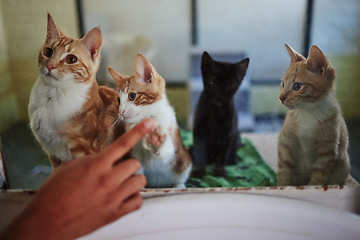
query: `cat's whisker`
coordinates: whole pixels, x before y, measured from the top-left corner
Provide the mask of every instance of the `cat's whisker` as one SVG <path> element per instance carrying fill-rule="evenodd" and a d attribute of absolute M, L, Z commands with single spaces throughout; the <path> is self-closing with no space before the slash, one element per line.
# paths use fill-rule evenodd
<path fill-rule="evenodd" d="M 121 121 L 121 119 L 120 118 L 116 118 L 111 127 L 112 128 L 117 127 Z"/>

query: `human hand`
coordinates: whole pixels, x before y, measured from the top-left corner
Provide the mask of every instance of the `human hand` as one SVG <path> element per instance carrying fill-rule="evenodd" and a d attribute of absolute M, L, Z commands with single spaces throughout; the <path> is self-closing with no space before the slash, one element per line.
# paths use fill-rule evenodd
<path fill-rule="evenodd" d="M 140 168 L 140 163 L 134 159 L 114 164 L 125 154 L 142 138 L 151 130 L 154 124 L 152 120 L 148 119 L 143 121 L 122 136 L 101 153 L 94 155 L 90 155 L 64 163 L 52 174 L 39 190 L 27 207 L 3 234 L 0 239 L 74 239 L 89 233 L 103 226 L 140 207 L 142 203 L 142 198 L 138 191 L 146 185 L 146 178 L 142 175 L 134 175 Z"/>

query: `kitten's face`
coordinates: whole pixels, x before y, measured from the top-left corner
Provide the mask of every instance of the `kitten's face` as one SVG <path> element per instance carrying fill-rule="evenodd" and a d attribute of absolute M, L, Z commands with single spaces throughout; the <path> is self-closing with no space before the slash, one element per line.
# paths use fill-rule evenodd
<path fill-rule="evenodd" d="M 148 109 L 153 103 L 161 99 L 162 96 L 156 91 L 150 91 L 145 85 L 138 82 L 135 77 L 131 77 L 124 80 L 119 88 L 118 104 L 119 106 L 119 117 L 120 119 L 130 123 L 137 122 L 146 117 L 150 117 Z"/>
<path fill-rule="evenodd" d="M 233 63 L 221 62 L 213 60 L 207 52 L 204 52 L 202 58 L 201 67 L 204 85 L 204 88 L 208 90 L 213 90 L 222 94 L 234 95 L 238 89 L 246 73 L 247 67 L 248 67 L 249 59 L 245 59 L 237 63 Z"/>
<path fill-rule="evenodd" d="M 155 105 L 153 104 L 165 97 L 165 81 L 156 71 L 147 59 L 138 53 L 135 59 L 135 73 L 133 76 L 129 77 L 123 75 L 110 68 L 109 71 L 116 82 L 119 88 L 118 102 L 119 108 L 119 114 L 118 112 L 119 119 L 129 123 L 136 123 L 145 118 L 151 117 L 153 112 L 157 110 Z"/>
<path fill-rule="evenodd" d="M 48 84 L 58 86 L 63 84 L 88 82 L 94 80 L 100 61 L 100 48 L 102 41 L 100 30 L 98 28 L 92 29 L 83 39 L 74 39 L 66 36 L 60 31 L 49 14 L 48 19 L 48 29 L 45 43 L 39 53 L 38 60 L 38 64 L 40 73 Z"/>
<path fill-rule="evenodd" d="M 329 91 L 332 88 L 335 76 L 335 72 L 328 62 L 325 56 L 317 47 L 312 47 L 310 51 L 308 59 L 306 59 L 289 47 L 287 46 L 291 59 L 290 65 L 282 80 L 280 88 L 281 88 L 280 100 L 288 109 L 307 108 L 311 108 L 311 106 L 324 97 Z"/>
<path fill-rule="evenodd" d="M 280 86 L 281 90 L 280 99 L 285 106 L 289 109 L 301 108 L 301 106 L 310 101 L 315 100 L 315 97 L 319 95 L 316 87 L 312 82 L 307 80 L 312 76 L 307 76 L 306 71 L 305 64 L 304 62 L 300 62 L 295 64 L 291 64 L 285 75 L 282 80 Z"/>

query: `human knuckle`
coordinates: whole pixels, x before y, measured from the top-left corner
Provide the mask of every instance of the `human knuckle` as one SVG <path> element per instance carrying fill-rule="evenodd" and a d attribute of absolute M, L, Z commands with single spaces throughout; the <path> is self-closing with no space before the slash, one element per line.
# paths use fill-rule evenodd
<path fill-rule="evenodd" d="M 108 210 L 106 211 L 111 212 L 113 207 L 115 198 L 111 195 L 106 195 L 103 199 L 103 206 L 104 210 Z"/>
<path fill-rule="evenodd" d="M 107 224 L 112 222 L 118 219 L 121 216 L 116 212 L 118 211 L 114 211 L 112 208 L 112 210 L 107 212 L 106 217 L 105 215 L 104 219 Z"/>
<path fill-rule="evenodd" d="M 131 177 L 129 182 L 127 183 L 131 185 L 131 188 L 137 188 L 135 189 L 142 188 L 146 182 L 146 179 L 144 175 L 141 174 L 137 174 Z"/>
<path fill-rule="evenodd" d="M 101 158 L 97 156 L 95 156 L 90 160 L 92 161 L 88 161 L 85 165 L 86 173 L 90 174 L 94 174 L 99 170 L 101 166 L 100 167 L 101 163 Z"/>
<path fill-rule="evenodd" d="M 129 159 L 123 162 L 124 166 L 125 169 L 123 170 L 135 172 L 138 171 L 141 167 L 141 165 L 138 160 L 134 159 Z"/>
<path fill-rule="evenodd" d="M 136 168 L 136 171 L 140 169 L 141 167 L 141 165 L 139 161 L 135 159 L 132 159 L 132 163 L 133 161 L 132 165 L 133 163 L 135 170 Z"/>
<path fill-rule="evenodd" d="M 138 175 L 137 175 L 140 187 L 141 188 L 142 188 L 147 184 L 147 180 L 145 176 L 146 175 L 140 174 Z"/>
<path fill-rule="evenodd" d="M 129 149 L 131 148 L 128 141 L 126 141 L 122 138 L 120 139 L 116 142 L 116 146 L 121 149 Z"/>
<path fill-rule="evenodd" d="M 111 182 L 108 176 L 104 175 L 100 175 L 98 178 L 97 185 L 98 188 L 103 189 L 107 189 L 111 186 Z"/>
<path fill-rule="evenodd" d="M 139 197 L 140 198 L 135 199 L 133 206 L 134 211 L 135 210 L 139 209 L 142 205 L 143 203 L 143 199 Z"/>

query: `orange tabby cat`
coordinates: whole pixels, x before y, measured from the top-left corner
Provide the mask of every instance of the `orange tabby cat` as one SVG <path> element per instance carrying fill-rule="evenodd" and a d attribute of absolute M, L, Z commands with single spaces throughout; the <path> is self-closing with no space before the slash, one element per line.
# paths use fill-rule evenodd
<path fill-rule="evenodd" d="M 307 59 L 286 45 L 286 47 L 291 59 L 290 65 L 285 75 L 281 84 L 281 91 L 280 100 L 289 110 L 286 116 L 283 127 L 280 134 L 278 145 L 278 185 L 329 185 L 334 184 L 343 185 L 350 171 L 349 157 L 347 152 L 348 142 L 348 134 L 345 122 L 342 116 L 339 104 L 335 96 L 334 82 L 336 73 L 327 58 L 317 46 L 312 46 Z"/>
<path fill-rule="evenodd" d="M 189 154 L 182 142 L 180 132 L 176 120 L 175 112 L 168 102 L 165 92 L 165 81 L 146 58 L 139 53 L 135 58 L 135 74 L 130 77 L 124 76 L 109 67 L 109 72 L 117 83 L 119 87 L 118 106 L 119 104 L 119 118 L 124 121 L 126 130 L 128 130 L 145 118 L 153 118 L 158 125 L 147 136 L 132 149 L 131 154 L 141 162 L 142 168 L 141 172 L 147 177 L 147 187 L 170 187 L 185 188 L 185 183 L 190 173 L 191 167 L 191 159 Z"/>
<path fill-rule="evenodd" d="M 117 118 L 117 107 L 116 103 L 117 93 L 112 89 L 98 85 L 95 78 L 100 62 L 100 53 L 102 41 L 101 31 L 98 27 L 91 30 L 81 39 L 70 38 L 60 31 L 50 14 L 48 14 L 47 34 L 45 43 L 38 56 L 40 76 L 34 85 L 31 93 L 29 105 L 30 125 L 33 132 L 47 153 L 54 168 L 64 161 L 70 160 L 88 154 L 99 152 L 114 139 L 117 135 L 121 134 L 121 124 L 116 127 L 116 134 L 114 129 Z"/>

